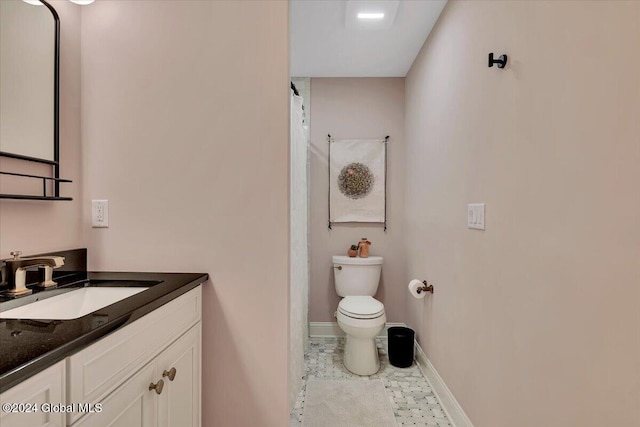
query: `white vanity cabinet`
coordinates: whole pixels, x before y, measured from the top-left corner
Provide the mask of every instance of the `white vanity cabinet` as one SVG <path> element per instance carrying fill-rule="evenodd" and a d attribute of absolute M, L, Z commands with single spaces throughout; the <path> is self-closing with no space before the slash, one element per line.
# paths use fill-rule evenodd
<path fill-rule="evenodd" d="M 0 426 L 5 427 L 65 427 L 65 414 L 61 412 L 51 412 L 48 405 L 58 405 L 64 402 L 65 390 L 65 362 L 61 361 L 24 381 L 16 386 L 0 394 L 0 402 L 3 406 L 0 412 Z M 23 405 L 18 409 L 17 404 Z M 10 405 L 8 409 L 3 405 Z"/>
<path fill-rule="evenodd" d="M 101 404 L 101 410 L 89 413 L 76 412 L 67 414 L 69 426 L 76 427 L 200 427 L 201 360 L 201 288 L 198 287 L 118 331 L 104 338 L 83 350 L 67 358 L 68 382 L 67 402 Z"/>
<path fill-rule="evenodd" d="M 88 414 L 72 425 L 76 427 L 98 427 L 102 426 L 119 427 L 200 427 L 200 347 L 201 327 L 199 322 L 123 384 L 114 390 L 102 403 L 101 411 Z M 151 389 L 151 385 L 156 387 Z"/>
<path fill-rule="evenodd" d="M 129 324 L 107 335 L 85 348 L 0 394 L 0 403 L 22 404 L 20 413 L 0 410 L 0 427 L 201 427 L 201 330 L 202 292 L 199 286 Z M 51 404 L 52 408 L 49 412 L 42 410 L 44 404 Z M 33 407 L 38 409 L 29 413 L 23 413 Z"/>

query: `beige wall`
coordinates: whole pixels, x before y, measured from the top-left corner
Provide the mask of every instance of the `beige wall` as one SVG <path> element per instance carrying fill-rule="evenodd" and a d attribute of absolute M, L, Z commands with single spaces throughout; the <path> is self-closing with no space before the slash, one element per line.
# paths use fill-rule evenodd
<path fill-rule="evenodd" d="M 404 309 L 404 292 L 406 281 L 403 252 L 403 239 L 404 133 L 404 78 L 311 78 L 311 107 L 313 118 L 311 123 L 310 184 L 310 294 L 309 321 L 335 321 L 333 314 L 336 310 L 340 298 L 336 294 L 333 279 L 331 255 L 346 254 L 347 249 L 365 236 L 372 242 L 371 254 L 384 256 L 381 282 L 376 296 L 384 303 L 388 320 L 392 322 L 402 321 Z M 387 189 L 388 229 L 385 234 L 381 225 L 361 224 L 335 224 L 332 230 L 327 229 L 328 213 L 327 197 L 328 187 L 328 148 L 327 137 L 329 133 L 335 138 L 380 138 L 390 134 L 388 150 L 388 176 Z"/>
<path fill-rule="evenodd" d="M 73 201 L 56 202 L 48 201 L 25 201 L 5 199 L 0 199 L 0 258 L 9 257 L 9 252 L 20 249 L 24 255 L 79 247 L 83 245 L 82 233 L 81 192 L 80 102 L 80 7 L 65 0 L 51 2 L 60 16 L 61 23 L 60 91 L 60 145 L 61 177 L 73 180 L 73 183 L 61 184 L 61 195 L 73 197 Z M 41 194 L 43 184 L 38 180 L 30 180 L 0 176 L 0 193 L 12 193 Z M 51 176 L 51 167 L 9 158 L 0 158 L 0 170 L 13 172 Z M 50 143 L 53 145 L 53 134 Z"/>
<path fill-rule="evenodd" d="M 640 426 L 640 210 L 640 80 L 640 2 L 518 1 L 508 2 L 450 1 L 407 77 L 406 224 L 408 274 L 432 280 L 436 293 L 421 301 L 409 301 L 410 326 L 417 328 L 419 342 L 476 427 Z M 486 201 L 486 232 L 466 228 L 466 204 Z M 509 66 L 504 70 L 486 67 L 487 53 L 509 54 Z"/>
<path fill-rule="evenodd" d="M 211 281 L 204 286 L 203 329 L 203 426 L 285 426 L 288 421 L 287 383 L 288 331 L 288 175 L 289 107 L 287 2 L 101 1 L 84 9 L 82 20 L 82 103 L 86 201 L 98 198 L 109 199 L 110 229 L 89 229 L 90 268 L 104 270 L 199 271 L 211 273 Z M 85 202 L 85 222 L 89 221 L 90 205 Z"/>

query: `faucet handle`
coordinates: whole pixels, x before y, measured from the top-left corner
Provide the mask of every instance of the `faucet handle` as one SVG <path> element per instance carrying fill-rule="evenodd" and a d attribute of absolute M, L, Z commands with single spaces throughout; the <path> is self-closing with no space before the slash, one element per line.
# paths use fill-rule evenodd
<path fill-rule="evenodd" d="M 11 255 L 15 258 L 12 259 L 17 260 L 19 258 L 22 253 L 21 251 L 11 251 L 10 254 Z"/>

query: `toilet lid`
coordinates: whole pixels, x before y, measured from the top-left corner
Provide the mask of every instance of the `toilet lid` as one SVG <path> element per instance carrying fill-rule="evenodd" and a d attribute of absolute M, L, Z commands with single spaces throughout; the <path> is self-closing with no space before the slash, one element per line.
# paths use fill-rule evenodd
<path fill-rule="evenodd" d="M 380 317 L 384 312 L 384 305 L 380 302 L 370 296 L 347 296 L 340 301 L 338 308 L 338 310 L 349 317 L 365 319 Z"/>

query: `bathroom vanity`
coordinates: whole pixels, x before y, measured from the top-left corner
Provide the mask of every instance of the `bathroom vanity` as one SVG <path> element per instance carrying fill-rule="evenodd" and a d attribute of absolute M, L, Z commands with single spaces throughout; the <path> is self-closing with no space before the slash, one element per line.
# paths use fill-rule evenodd
<path fill-rule="evenodd" d="M 53 290 L 44 290 L 23 298 L 31 298 L 27 305 L 61 297 L 47 293 L 70 294 L 89 288 L 144 287 L 141 291 L 91 313 L 72 319 L 0 319 L 0 423 L 1 427 L 70 426 L 87 427 L 108 426 L 200 426 L 201 354 L 201 284 L 208 279 L 208 274 L 186 273 L 95 273 L 82 271 L 83 263 L 86 267 L 86 250 L 68 251 L 66 270 L 53 275 L 59 286 Z M 16 308 L 20 300 L 0 298 L 0 316 Z"/>

